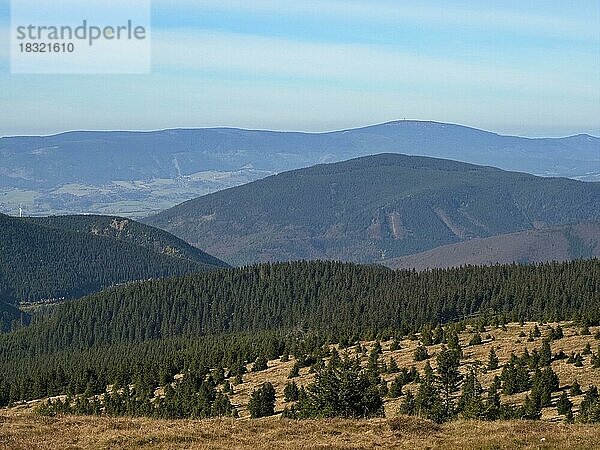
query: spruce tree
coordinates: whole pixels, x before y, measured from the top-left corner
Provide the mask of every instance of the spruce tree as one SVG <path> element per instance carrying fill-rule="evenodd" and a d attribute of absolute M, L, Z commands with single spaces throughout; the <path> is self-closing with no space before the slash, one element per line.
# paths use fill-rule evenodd
<path fill-rule="evenodd" d="M 462 379 L 462 376 L 459 371 L 460 359 L 458 353 L 454 350 L 442 346 L 442 347 L 437 357 L 437 379 L 442 397 L 444 409 L 444 417 L 449 419 L 453 414 L 453 407 L 451 399 L 451 395 L 458 390 L 459 383 Z"/>
<path fill-rule="evenodd" d="M 569 398 L 566 392 L 567 391 L 563 391 L 557 402 L 557 410 L 559 414 L 567 416 L 568 415 L 572 415 L 572 410 L 573 404 L 571 400 Z"/>
<path fill-rule="evenodd" d="M 412 392 L 408 391 L 405 396 L 400 406 L 399 411 L 400 414 L 411 415 L 416 415 L 416 403 L 415 398 Z"/>
<path fill-rule="evenodd" d="M 497 375 L 494 380 L 494 381 L 488 389 L 486 401 L 485 406 L 485 416 L 487 420 L 495 420 L 499 418 L 501 405 L 500 395 L 499 395 L 498 391 L 500 384 L 500 379 Z"/>
<path fill-rule="evenodd" d="M 423 345 L 419 345 L 421 346 L 417 347 L 414 353 L 414 360 L 418 362 L 418 361 L 422 361 L 428 359 L 429 359 L 430 356 L 427 350 L 427 348 Z"/>
<path fill-rule="evenodd" d="M 478 331 L 477 333 L 474 334 L 469 342 L 469 346 L 474 346 L 482 344 L 482 340 L 481 336 Z"/>
<path fill-rule="evenodd" d="M 549 366 L 552 360 L 552 352 L 551 348 L 550 343 L 548 340 L 544 340 L 542 344 L 542 346 L 538 355 L 539 355 L 538 362 L 540 366 Z"/>
<path fill-rule="evenodd" d="M 521 418 L 528 420 L 539 420 L 541 417 L 541 404 L 535 399 L 530 398 L 528 394 L 525 398 L 523 405 L 521 409 Z"/>
<path fill-rule="evenodd" d="M 499 366 L 499 360 L 496 354 L 494 347 L 492 347 L 489 352 L 487 368 L 489 370 L 496 370 Z"/>
<path fill-rule="evenodd" d="M 446 419 L 445 410 L 442 400 L 434 383 L 434 376 L 425 376 L 421 379 L 415 400 L 415 414 L 421 417 L 428 418 L 437 422 L 442 422 Z"/>
<path fill-rule="evenodd" d="M 401 349 L 402 347 L 399 340 L 395 338 L 394 338 L 390 346 L 390 350 L 392 351 L 396 351 Z"/>
<path fill-rule="evenodd" d="M 298 377 L 300 374 L 300 363 L 297 361 L 296 361 L 293 366 L 288 376 L 288 379 L 290 379 Z"/>
<path fill-rule="evenodd" d="M 597 386 L 590 386 L 586 392 L 583 400 L 581 404 L 578 417 L 578 421 L 584 423 L 596 423 L 600 422 L 600 398 L 598 392 Z"/>
<path fill-rule="evenodd" d="M 399 368 L 397 364 L 395 359 L 392 357 L 391 356 L 387 367 L 387 372 L 393 374 L 398 372 L 399 370 Z"/>
<path fill-rule="evenodd" d="M 275 389 L 271 383 L 268 382 L 263 384 L 260 388 L 254 390 L 251 395 L 248 405 L 248 409 L 252 418 L 258 418 L 274 415 L 275 399 Z"/>
<path fill-rule="evenodd" d="M 299 397 L 299 391 L 298 387 L 295 382 L 292 381 L 287 383 L 284 389 L 284 401 L 287 402 L 297 401 Z"/>
<path fill-rule="evenodd" d="M 397 376 L 390 384 L 390 386 L 388 392 L 388 396 L 391 398 L 396 398 L 401 396 L 402 394 L 403 380 L 401 376 Z"/>
<path fill-rule="evenodd" d="M 577 380 L 578 379 L 575 379 L 570 389 L 570 395 L 573 396 L 577 396 L 582 394 L 581 387 Z"/>
<path fill-rule="evenodd" d="M 252 372 L 257 372 L 266 370 L 268 367 L 268 363 L 266 358 L 262 356 L 259 356 L 255 361 L 252 367 Z"/>
<path fill-rule="evenodd" d="M 297 406 L 298 418 L 324 418 L 335 417 L 354 418 L 377 417 L 382 416 L 384 412 L 379 386 L 361 365 L 358 359 L 351 360 L 346 357 L 336 366 L 324 366 L 316 373 L 314 382 L 307 387 L 305 396 L 300 396 Z"/>
<path fill-rule="evenodd" d="M 485 410 L 482 397 L 482 388 L 477 376 L 477 372 L 475 367 L 471 367 L 463 384 L 461 395 L 458 402 L 457 409 L 465 419 L 480 419 L 485 417 L 484 410 Z"/>

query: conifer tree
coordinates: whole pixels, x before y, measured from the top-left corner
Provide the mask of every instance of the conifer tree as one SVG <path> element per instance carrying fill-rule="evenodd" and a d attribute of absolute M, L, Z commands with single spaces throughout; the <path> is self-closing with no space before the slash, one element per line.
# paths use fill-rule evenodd
<path fill-rule="evenodd" d="M 290 379 L 298 377 L 300 374 L 300 363 L 297 361 L 296 361 L 293 366 L 288 376 L 288 379 Z"/>
<path fill-rule="evenodd" d="M 408 391 L 405 396 L 400 406 L 399 411 L 400 414 L 411 415 L 416 415 L 416 403 L 415 398 L 412 392 Z"/>
<path fill-rule="evenodd" d="M 262 356 L 259 356 L 255 361 L 252 367 L 252 372 L 257 372 L 266 370 L 268 367 L 268 363 L 266 358 Z"/>
<path fill-rule="evenodd" d="M 499 361 L 495 351 L 494 347 L 492 347 L 489 352 L 487 368 L 489 370 L 496 370 L 499 366 Z"/>
<path fill-rule="evenodd" d="M 393 374 L 398 372 L 399 370 L 399 368 L 397 364 L 395 359 L 392 357 L 391 356 L 387 367 L 387 372 Z"/>
<path fill-rule="evenodd" d="M 477 370 L 475 367 L 471 367 L 463 384 L 461 395 L 458 402 L 457 409 L 465 419 L 480 419 L 485 417 L 485 410 L 482 397 L 482 388 L 477 376 Z"/>
<path fill-rule="evenodd" d="M 453 407 L 451 399 L 451 395 L 458 390 L 459 383 L 462 379 L 462 376 L 459 371 L 460 359 L 458 353 L 454 350 L 442 346 L 442 347 L 437 357 L 437 380 L 440 387 L 444 409 L 444 415 L 447 419 L 453 415 Z"/>
<path fill-rule="evenodd" d="M 421 330 L 421 334 L 420 339 L 423 346 L 429 346 L 433 344 L 431 329 L 429 325 L 425 326 L 423 326 Z"/>
<path fill-rule="evenodd" d="M 299 391 L 298 387 L 295 382 L 292 381 L 287 383 L 284 389 L 284 401 L 287 402 L 297 401 L 299 397 Z"/>
<path fill-rule="evenodd" d="M 566 391 L 563 391 L 557 402 L 557 410 L 560 415 L 565 415 L 568 422 L 570 416 L 571 420 L 573 415 L 572 410 L 573 404 L 567 395 Z"/>
<path fill-rule="evenodd" d="M 570 389 L 570 395 L 573 396 L 577 396 L 582 394 L 581 388 L 579 383 L 578 383 L 577 379 L 575 379 Z"/>
<path fill-rule="evenodd" d="M 422 361 L 428 359 L 429 359 L 430 356 L 428 352 L 426 347 L 424 345 L 420 345 L 420 346 L 416 348 L 414 355 L 414 360 L 418 362 L 418 361 Z"/>
<path fill-rule="evenodd" d="M 318 418 L 337 417 L 352 418 L 377 417 L 383 415 L 383 402 L 381 398 L 378 384 L 374 383 L 372 377 L 361 367 L 358 359 L 351 360 L 345 357 L 337 366 L 323 366 L 316 374 L 314 383 L 307 387 L 305 396 L 300 396 L 297 406 L 297 413 L 300 418 Z"/>
<path fill-rule="evenodd" d="M 395 338 L 394 338 L 390 346 L 390 350 L 392 351 L 396 351 L 401 349 L 402 347 L 399 340 Z"/>
<path fill-rule="evenodd" d="M 501 403 L 500 396 L 498 392 L 500 385 L 500 379 L 497 375 L 494 379 L 494 381 L 488 389 L 486 401 L 485 406 L 485 416 L 487 420 L 495 420 L 499 418 Z"/>
<path fill-rule="evenodd" d="M 421 379 L 415 400 L 415 414 L 421 417 L 428 418 L 440 423 L 446 419 L 445 410 L 441 397 L 434 383 L 434 375 L 429 376 L 425 376 Z"/>
<path fill-rule="evenodd" d="M 274 415 L 275 399 L 275 391 L 273 385 L 268 382 L 263 384 L 260 388 L 254 390 L 251 395 L 248 405 L 248 409 L 252 418 L 258 418 Z"/>
<path fill-rule="evenodd" d="M 578 421 L 584 423 L 596 423 L 600 422 L 600 398 L 598 392 L 597 386 L 590 386 L 586 392 L 583 400 L 581 404 L 578 417 Z"/>
<path fill-rule="evenodd" d="M 482 344 L 482 340 L 481 336 L 478 331 L 477 333 L 475 333 L 469 342 L 470 347 L 471 346 L 474 346 Z"/>
<path fill-rule="evenodd" d="M 549 340 L 544 340 L 541 348 L 539 354 L 538 362 L 540 366 L 549 366 L 552 360 L 552 352 Z"/>
<path fill-rule="evenodd" d="M 541 417 L 541 404 L 535 399 L 530 398 L 528 394 L 525 398 L 523 405 L 521 409 L 521 418 L 529 420 L 539 420 Z"/>
<path fill-rule="evenodd" d="M 391 383 L 388 392 L 388 396 L 391 398 L 396 398 L 401 396 L 402 394 L 403 381 L 401 376 L 397 376 Z"/>

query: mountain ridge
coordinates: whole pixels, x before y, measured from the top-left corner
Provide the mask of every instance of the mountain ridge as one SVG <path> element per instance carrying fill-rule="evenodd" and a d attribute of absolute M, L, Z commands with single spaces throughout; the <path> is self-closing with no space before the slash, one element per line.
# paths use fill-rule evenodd
<path fill-rule="evenodd" d="M 336 162 L 358 157 L 389 152 L 443 158 L 548 176 L 562 176 L 591 181 L 600 180 L 600 138 L 591 137 L 525 138 L 509 136 L 459 125 L 419 121 L 395 121 L 359 128 L 317 133 L 247 130 L 235 128 L 186 128 L 149 131 L 75 131 L 49 136 L 0 137 L 0 156 L 4 159 L 0 171 L 0 212 L 16 211 L 22 204 L 29 215 L 88 213 L 111 214 L 139 217 L 154 213 L 194 197 L 259 179 L 272 174 L 327 162 Z"/>
<path fill-rule="evenodd" d="M 546 178 L 443 159 L 392 154 L 382 154 L 294 170 L 188 201 L 145 220 L 149 224 L 162 228 L 235 264 L 296 259 L 338 259 L 357 262 L 373 262 L 414 253 L 476 237 L 485 237 L 539 227 L 600 219 L 596 205 L 600 203 L 600 185 L 561 178 Z"/>
<path fill-rule="evenodd" d="M 505 137 L 536 140 L 537 139 L 566 139 L 578 137 L 589 137 L 595 139 L 600 139 L 600 136 L 596 136 L 588 133 L 580 133 L 549 137 L 529 136 L 507 133 L 501 133 L 474 126 L 464 124 L 431 120 L 398 119 L 361 126 L 340 128 L 331 130 L 319 131 L 285 130 L 265 128 L 240 127 L 230 126 L 198 127 L 174 127 L 140 130 L 131 129 L 109 130 L 81 129 L 69 130 L 46 134 L 16 135 L 8 135 L 0 136 L 0 139 L 5 138 L 38 138 L 57 137 L 79 133 L 154 133 L 184 131 L 223 130 L 244 131 L 264 133 L 280 133 L 308 135 L 319 135 L 340 133 L 375 128 L 388 125 L 409 124 L 426 124 L 448 126 L 467 129 L 501 137 Z"/>

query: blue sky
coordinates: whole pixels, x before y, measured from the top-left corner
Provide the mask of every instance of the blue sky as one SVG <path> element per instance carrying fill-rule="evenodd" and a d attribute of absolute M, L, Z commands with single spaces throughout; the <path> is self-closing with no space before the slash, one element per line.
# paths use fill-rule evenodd
<path fill-rule="evenodd" d="M 316 1 L 232 0 L 154 0 L 152 10 L 152 73 L 148 75 L 11 75 L 8 49 L 9 1 L 0 0 L 0 134 L 45 134 L 74 129 L 154 129 L 176 127 L 232 126 L 250 128 L 319 131 L 346 128 L 404 118 L 455 122 L 502 133 L 532 136 L 559 136 L 584 132 L 600 136 L 600 0 L 587 0 L 370 1 L 329 0 Z"/>

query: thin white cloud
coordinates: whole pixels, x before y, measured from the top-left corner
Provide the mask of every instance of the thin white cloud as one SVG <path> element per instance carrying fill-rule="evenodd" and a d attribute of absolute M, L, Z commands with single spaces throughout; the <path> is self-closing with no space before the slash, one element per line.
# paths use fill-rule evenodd
<path fill-rule="evenodd" d="M 362 44 L 314 43 L 245 35 L 184 30 L 170 32 L 154 30 L 154 64 L 158 71 L 162 68 L 202 72 L 217 72 L 265 77 L 285 77 L 314 82 L 357 84 L 362 83 L 368 85 L 367 91 L 377 90 L 379 82 L 387 89 L 407 89 L 412 85 L 427 86 L 468 86 L 474 89 L 480 88 L 507 89 L 525 92 L 550 93 L 565 92 L 577 97 L 599 92 L 593 72 L 580 74 L 575 78 L 566 66 L 563 71 L 558 70 L 550 71 L 533 67 L 514 67 L 465 61 L 460 59 L 430 57 Z"/>
<path fill-rule="evenodd" d="M 241 11 L 286 15 L 303 15 L 378 21 L 386 23 L 396 23 L 411 22 L 424 24 L 469 26 L 492 30 L 503 30 L 529 34 L 538 33 L 549 36 L 560 36 L 598 41 L 598 17 L 600 7 L 590 11 L 588 15 L 568 16 L 569 8 L 565 6 L 565 14 L 558 16 L 543 13 L 544 2 L 540 2 L 540 12 L 533 13 L 506 7 L 500 8 L 481 7 L 476 3 L 462 6 L 451 2 L 424 2 L 420 1 L 384 2 L 357 0 L 257 0 L 252 1 L 242 0 L 179 0 L 175 3 L 168 0 L 154 0 L 153 5 L 159 9 L 186 8 L 199 12 L 208 10 Z"/>

